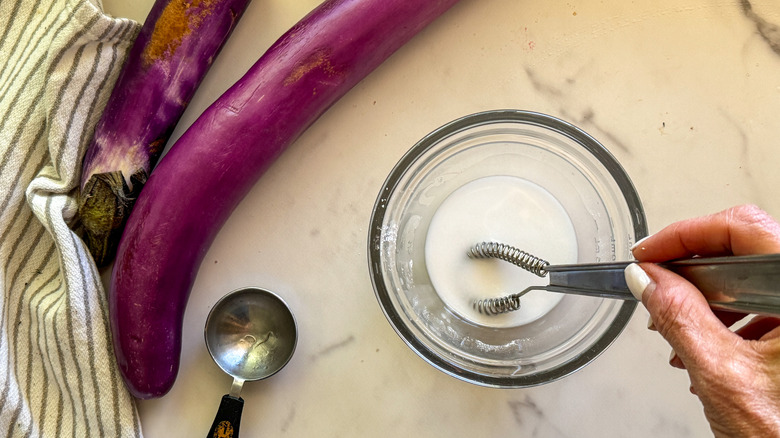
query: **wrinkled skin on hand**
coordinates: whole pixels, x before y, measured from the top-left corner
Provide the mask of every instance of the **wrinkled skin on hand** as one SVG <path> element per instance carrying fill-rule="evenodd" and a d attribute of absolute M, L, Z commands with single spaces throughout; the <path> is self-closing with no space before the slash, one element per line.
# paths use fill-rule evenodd
<path fill-rule="evenodd" d="M 642 301 L 650 314 L 652 325 L 670 344 L 674 352 L 670 365 L 687 370 L 691 383 L 691 391 L 699 397 L 713 432 L 718 437 L 780 437 L 780 318 L 756 316 L 735 332 L 728 328 L 749 316 L 733 312 L 712 311 L 699 291 L 683 278 L 652 263 L 695 256 L 743 255 L 780 253 L 780 224 L 756 206 L 747 205 L 736 207 L 708 216 L 682 221 L 671 225 L 642 241 L 634 249 L 634 255 L 651 281 L 642 294 Z"/>

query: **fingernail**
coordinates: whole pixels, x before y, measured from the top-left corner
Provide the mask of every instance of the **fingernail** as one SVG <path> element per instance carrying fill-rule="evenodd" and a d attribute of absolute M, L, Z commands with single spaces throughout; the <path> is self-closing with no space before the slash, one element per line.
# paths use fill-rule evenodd
<path fill-rule="evenodd" d="M 641 246 L 650 236 L 651 235 L 648 235 L 638 241 L 633 245 L 632 245 L 630 249 L 632 252 Z M 643 249 L 645 248 L 640 248 Z"/>
<path fill-rule="evenodd" d="M 671 364 L 673 360 L 677 357 L 676 352 L 673 350 L 671 350 L 669 358 L 669 363 Z"/>
<path fill-rule="evenodd" d="M 652 319 L 652 317 L 648 317 L 647 328 L 650 330 L 657 331 L 657 330 Z"/>
<path fill-rule="evenodd" d="M 626 267 L 624 273 L 626 282 L 633 295 L 637 300 L 641 301 L 643 294 L 654 286 L 653 282 L 644 270 L 636 263 L 632 263 Z"/>

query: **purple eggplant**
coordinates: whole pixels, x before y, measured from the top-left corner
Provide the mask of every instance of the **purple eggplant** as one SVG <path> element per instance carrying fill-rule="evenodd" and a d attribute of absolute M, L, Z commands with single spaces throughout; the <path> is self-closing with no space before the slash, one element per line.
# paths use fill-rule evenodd
<path fill-rule="evenodd" d="M 273 44 L 248 72 L 205 111 L 171 148 L 151 175 L 137 200 L 120 241 L 109 290 L 111 321 L 116 357 L 125 383 L 136 398 L 153 398 L 165 394 L 173 385 L 179 366 L 183 317 L 194 279 L 206 252 L 219 230 L 236 206 L 278 155 L 336 101 L 419 31 L 458 0 L 327 0 L 305 17 Z"/>
<path fill-rule="evenodd" d="M 83 237 L 97 265 L 105 266 L 113 259 L 122 229 L 137 197 L 181 116 L 199 85 L 249 3 L 249 0 L 156 0 L 130 52 L 95 131 L 93 138 L 84 158 L 80 188 L 79 213 L 83 227 Z"/>

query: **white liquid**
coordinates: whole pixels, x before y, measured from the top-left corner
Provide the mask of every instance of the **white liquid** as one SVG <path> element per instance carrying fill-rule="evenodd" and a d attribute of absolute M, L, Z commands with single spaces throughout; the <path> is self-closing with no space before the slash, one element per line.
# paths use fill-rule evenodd
<path fill-rule="evenodd" d="M 574 227 L 561 204 L 544 188 L 521 178 L 509 176 L 491 176 L 472 181 L 459 188 L 447 197 L 433 216 L 426 238 L 425 259 L 429 276 L 438 295 L 450 309 L 471 322 L 489 327 L 508 327 L 526 324 L 538 319 L 551 310 L 562 299 L 562 294 L 543 291 L 532 291 L 521 297 L 521 309 L 500 315 L 483 315 L 473 308 L 474 299 L 495 298 L 519 292 L 531 285 L 547 285 L 548 281 L 507 262 L 497 259 L 471 259 L 466 255 L 471 246 L 484 241 L 498 242 L 513 246 L 548 261 L 552 264 L 573 263 L 577 261 L 577 248 Z"/>

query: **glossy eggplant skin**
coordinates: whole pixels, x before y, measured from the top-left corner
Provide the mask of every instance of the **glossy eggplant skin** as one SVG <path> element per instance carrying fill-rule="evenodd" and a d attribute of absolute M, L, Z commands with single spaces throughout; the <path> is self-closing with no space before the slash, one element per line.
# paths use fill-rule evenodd
<path fill-rule="evenodd" d="M 109 300 L 116 357 L 127 386 L 136 398 L 151 398 L 162 396 L 173 386 L 179 366 L 183 317 L 193 282 L 205 254 L 218 231 L 236 206 L 278 155 L 338 99 L 429 23 L 451 7 L 458 0 L 326 0 L 273 44 L 245 75 L 208 108 L 171 148 L 148 179 L 130 216 L 120 243 L 110 283 Z"/>
<path fill-rule="evenodd" d="M 80 186 L 79 213 L 83 227 L 83 237 L 97 265 L 107 266 L 113 259 L 123 227 L 135 200 L 192 97 L 249 4 L 251 0 L 157 0 L 153 5 L 125 61 L 85 155 Z"/>

